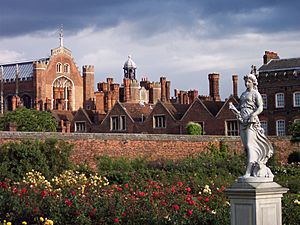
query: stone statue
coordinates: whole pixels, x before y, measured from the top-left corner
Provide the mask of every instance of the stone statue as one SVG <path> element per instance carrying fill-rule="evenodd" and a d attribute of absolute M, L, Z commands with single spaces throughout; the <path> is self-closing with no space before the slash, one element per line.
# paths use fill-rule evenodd
<path fill-rule="evenodd" d="M 273 148 L 270 142 L 265 135 L 263 129 L 260 125 L 260 122 L 258 116 L 263 110 L 263 101 L 261 96 L 257 89 L 258 82 L 256 76 L 253 74 L 249 74 L 244 77 L 246 89 L 242 94 L 240 98 L 239 104 L 237 108 L 230 102 L 229 104 L 229 108 L 237 117 L 239 121 L 240 125 L 240 133 L 241 139 L 245 149 L 247 156 L 247 166 L 245 175 L 240 179 L 251 179 L 255 178 L 261 181 L 265 180 L 268 181 L 273 181 L 274 176 L 271 171 L 266 165 L 267 161 L 273 154 Z"/>

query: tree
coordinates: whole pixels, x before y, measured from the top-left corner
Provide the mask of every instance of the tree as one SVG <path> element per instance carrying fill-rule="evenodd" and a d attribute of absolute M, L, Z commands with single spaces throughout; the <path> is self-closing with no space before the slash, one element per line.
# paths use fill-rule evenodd
<path fill-rule="evenodd" d="M 290 140 L 295 141 L 300 141 L 300 121 L 297 121 L 295 122 L 291 125 L 289 127 L 289 132 L 291 133 L 292 137 L 292 139 Z"/>
<path fill-rule="evenodd" d="M 187 133 L 191 135 L 200 135 L 204 134 L 202 132 L 202 128 L 200 124 L 193 122 L 189 122 L 186 126 Z"/>
<path fill-rule="evenodd" d="M 56 130 L 57 124 L 56 120 L 52 117 L 51 113 L 46 111 L 39 111 L 32 109 L 23 108 L 19 108 L 14 111 L 5 113 L 3 117 L 1 118 L 0 119 L 0 130 L 4 130 L 6 126 L 10 123 L 14 123 L 17 127 L 17 131 L 25 131 L 46 132 L 55 132 Z"/>

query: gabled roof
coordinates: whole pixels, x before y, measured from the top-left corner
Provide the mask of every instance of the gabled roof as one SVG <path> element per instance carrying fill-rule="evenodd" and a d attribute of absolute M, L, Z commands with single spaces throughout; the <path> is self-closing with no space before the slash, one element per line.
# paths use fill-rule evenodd
<path fill-rule="evenodd" d="M 161 102 L 173 117 L 177 120 L 181 119 L 187 110 L 189 108 L 190 104 L 186 104 L 172 103 L 165 103 Z"/>
<path fill-rule="evenodd" d="M 224 104 L 224 101 L 211 101 L 205 100 L 207 101 L 202 101 L 205 106 L 213 116 L 216 116 Z"/>
<path fill-rule="evenodd" d="M 184 118 L 188 113 L 194 106 L 194 105 L 198 103 L 203 106 L 204 109 L 212 116 L 214 116 L 208 109 L 201 99 L 198 97 L 192 102 L 193 103 L 187 106 L 189 106 L 187 110 L 185 112 L 181 119 L 181 120 L 184 119 Z"/>
<path fill-rule="evenodd" d="M 51 112 L 52 116 L 56 119 L 56 121 L 60 122 L 61 120 L 66 121 L 71 121 L 69 122 L 73 121 L 74 115 L 75 113 L 70 111 L 56 110 L 52 110 Z"/>
<path fill-rule="evenodd" d="M 268 63 L 263 65 L 259 68 L 259 72 L 277 71 L 290 70 L 299 70 L 300 68 L 300 58 L 290 58 L 286 59 L 273 59 L 268 62 Z"/>
<path fill-rule="evenodd" d="M 87 119 L 90 124 L 92 124 L 93 116 L 94 116 L 92 110 L 86 110 L 82 108 L 79 108 L 75 114 L 73 118 L 74 121 L 79 114 L 80 113 L 82 113 Z"/>
<path fill-rule="evenodd" d="M 126 111 L 131 118 L 136 122 L 142 122 L 142 118 L 143 116 L 143 120 L 149 116 L 153 108 L 151 104 L 130 103 L 120 103 Z"/>
<path fill-rule="evenodd" d="M 17 66 L 15 65 L 18 65 L 19 69 L 19 76 L 17 76 L 21 79 L 25 78 L 24 79 L 28 78 L 33 77 L 33 63 L 36 61 L 45 61 L 49 60 L 48 58 L 45 58 L 41 59 L 33 61 L 24 62 L 9 64 L 4 64 L 0 65 L 1 66 L 3 66 L 3 78 L 4 80 L 9 79 L 9 80 L 17 78 L 16 77 L 16 70 Z"/>
<path fill-rule="evenodd" d="M 225 102 L 224 101 L 222 106 L 216 115 L 216 117 L 218 117 L 220 113 L 224 110 L 225 110 L 224 108 L 226 104 L 227 105 L 228 102 L 232 102 L 238 104 L 238 100 L 233 96 L 231 95 Z M 229 110 L 229 108 L 226 109 L 227 110 Z"/>
<path fill-rule="evenodd" d="M 133 123 L 134 121 L 133 119 L 127 111 L 119 101 L 116 101 L 116 102 L 113 107 L 106 115 L 103 119 L 100 125 L 104 123 L 104 120 L 105 122 L 108 117 L 109 119 L 109 116 L 113 113 L 115 108 L 118 107 L 120 107 L 124 112 L 130 119 Z"/>

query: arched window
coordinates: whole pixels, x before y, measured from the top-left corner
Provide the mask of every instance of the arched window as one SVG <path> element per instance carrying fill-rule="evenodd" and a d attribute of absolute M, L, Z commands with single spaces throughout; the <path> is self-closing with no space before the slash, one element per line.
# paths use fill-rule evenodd
<path fill-rule="evenodd" d="M 62 71 L 62 64 L 61 63 L 57 63 L 56 66 L 56 71 L 57 73 L 61 73 Z"/>
<path fill-rule="evenodd" d="M 69 64 L 65 63 L 67 64 L 64 64 L 64 73 L 69 73 L 70 72 L 70 68 Z"/>

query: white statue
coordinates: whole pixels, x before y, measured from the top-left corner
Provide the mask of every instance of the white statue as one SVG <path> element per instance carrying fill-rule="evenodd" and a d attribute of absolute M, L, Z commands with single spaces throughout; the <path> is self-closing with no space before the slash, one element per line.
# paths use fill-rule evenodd
<path fill-rule="evenodd" d="M 237 109 L 230 101 L 229 108 L 237 117 L 239 121 L 240 125 L 240 133 L 241 139 L 247 154 L 247 167 L 246 172 L 242 179 L 253 178 L 268 178 L 273 179 L 274 176 L 271 171 L 266 165 L 267 161 L 273 154 L 273 148 L 270 142 L 265 135 L 262 127 L 261 129 L 260 122 L 258 116 L 263 110 L 263 101 L 261 96 L 257 89 L 258 82 L 256 76 L 253 74 L 249 74 L 244 77 L 246 89 L 242 94 L 240 98 L 239 104 Z"/>

